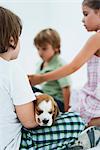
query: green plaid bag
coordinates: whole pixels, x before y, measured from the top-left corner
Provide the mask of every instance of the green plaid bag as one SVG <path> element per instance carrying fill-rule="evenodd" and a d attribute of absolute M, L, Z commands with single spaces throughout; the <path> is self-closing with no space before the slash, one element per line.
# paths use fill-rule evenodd
<path fill-rule="evenodd" d="M 22 138 L 20 146 L 20 150 L 64 150 L 72 145 L 78 137 L 79 134 L 84 130 L 85 126 L 85 124 L 78 114 L 74 112 L 64 112 L 66 113 L 61 113 L 56 119 L 55 123 L 52 126 L 48 127 L 45 126 L 41 127 L 40 126 L 36 128 L 30 129 L 22 128 Z"/>

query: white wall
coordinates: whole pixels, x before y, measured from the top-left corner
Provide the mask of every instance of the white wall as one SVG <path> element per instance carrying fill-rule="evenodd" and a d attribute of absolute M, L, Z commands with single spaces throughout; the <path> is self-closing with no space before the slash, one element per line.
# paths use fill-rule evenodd
<path fill-rule="evenodd" d="M 61 35 L 62 43 L 61 49 L 62 53 L 62 57 L 68 62 L 72 60 L 72 59 L 79 51 L 84 44 L 87 39 L 88 39 L 89 35 L 82 25 L 81 21 L 83 16 L 82 15 L 81 4 L 82 0 L 22 0 L 0 0 L 0 6 L 2 6 L 8 8 L 13 11 L 18 15 L 19 15 L 22 20 L 23 24 L 23 31 L 21 37 L 21 49 L 20 54 L 18 59 L 18 63 L 20 63 L 26 71 L 28 73 L 33 73 L 35 72 L 36 64 L 39 58 L 36 50 L 34 46 L 33 45 L 33 39 L 36 34 L 42 29 L 50 27 L 56 29 L 59 33 Z M 73 87 L 77 88 L 83 86 L 83 85 L 86 80 L 86 65 L 84 65 L 81 69 L 72 75 L 72 77 Z"/>

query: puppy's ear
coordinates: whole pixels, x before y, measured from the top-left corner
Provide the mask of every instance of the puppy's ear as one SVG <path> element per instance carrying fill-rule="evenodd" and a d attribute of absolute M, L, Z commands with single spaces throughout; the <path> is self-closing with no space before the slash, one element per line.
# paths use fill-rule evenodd
<path fill-rule="evenodd" d="M 59 114 L 60 111 L 58 106 L 56 102 L 55 102 L 53 98 L 54 111 L 53 118 L 54 122 L 55 120 L 55 119 Z"/>

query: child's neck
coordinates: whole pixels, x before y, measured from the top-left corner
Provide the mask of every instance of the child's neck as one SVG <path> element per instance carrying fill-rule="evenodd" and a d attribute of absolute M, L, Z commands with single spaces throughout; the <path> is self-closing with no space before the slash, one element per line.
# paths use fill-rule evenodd
<path fill-rule="evenodd" d="M 3 53 L 1 54 L 0 55 L 1 59 L 3 59 L 7 61 L 10 61 L 10 58 L 8 54 L 4 53 Z"/>
<path fill-rule="evenodd" d="M 57 54 L 55 54 L 47 61 L 43 61 L 43 63 L 41 65 L 41 70 L 46 67 L 47 67 L 50 62 Z"/>
<path fill-rule="evenodd" d="M 43 62 L 42 67 L 42 69 L 48 66 L 48 62 Z"/>

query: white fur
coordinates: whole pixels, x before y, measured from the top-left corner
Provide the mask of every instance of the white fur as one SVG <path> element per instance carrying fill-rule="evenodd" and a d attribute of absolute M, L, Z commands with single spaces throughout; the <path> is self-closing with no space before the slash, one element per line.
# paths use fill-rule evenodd
<path fill-rule="evenodd" d="M 40 92 L 35 92 L 35 94 L 36 96 L 44 94 Z"/>
<path fill-rule="evenodd" d="M 54 115 L 52 113 L 48 113 L 52 111 L 52 103 L 50 99 L 48 102 L 44 100 L 45 101 L 43 101 L 38 105 L 39 109 L 43 111 L 43 113 L 39 114 L 41 115 L 36 114 L 36 123 L 37 121 L 40 126 L 46 126 L 44 125 L 48 126 L 51 126 L 53 122 L 52 116 Z M 48 123 L 44 123 L 43 120 L 48 120 Z M 38 122 L 38 120 L 39 120 L 39 121 Z"/>

